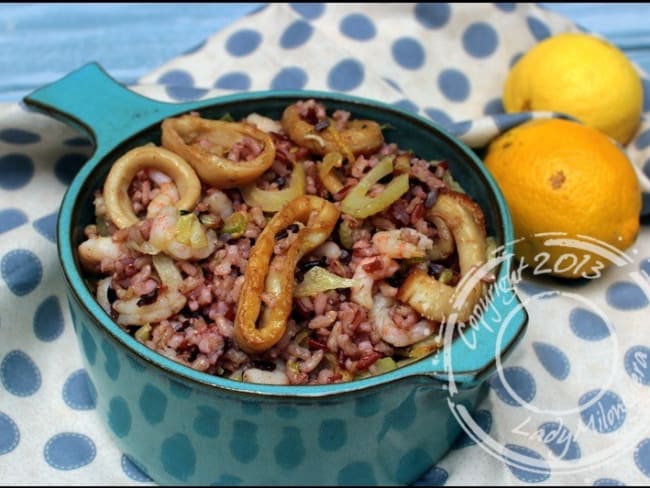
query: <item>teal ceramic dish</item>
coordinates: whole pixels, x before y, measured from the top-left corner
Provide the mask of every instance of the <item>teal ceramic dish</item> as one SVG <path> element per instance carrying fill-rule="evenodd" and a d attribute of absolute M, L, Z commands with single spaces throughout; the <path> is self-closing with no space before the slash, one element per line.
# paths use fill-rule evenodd
<path fill-rule="evenodd" d="M 72 181 L 60 207 L 57 231 L 59 256 L 64 274 L 72 319 L 85 366 L 97 390 L 97 411 L 119 449 L 160 484 L 348 485 L 403 484 L 414 482 L 449 450 L 487 388 L 486 380 L 522 337 L 528 318 L 509 282 L 513 235 L 511 220 L 502 195 L 480 161 L 468 148 L 431 122 L 385 104 L 346 95 L 312 91 L 244 93 L 184 104 L 159 103 L 131 92 L 114 81 L 97 64 L 90 64 L 27 96 L 24 101 L 30 107 L 73 125 L 95 140 L 95 152 Z M 101 187 L 112 162 L 129 149 L 160 138 L 160 121 L 194 109 L 206 118 L 217 118 L 228 112 L 235 118 L 254 112 L 277 118 L 285 106 L 305 97 L 322 100 L 329 109 L 342 109 L 395 128 L 386 132 L 386 139 L 412 149 L 425 158 L 447 159 L 454 176 L 485 211 L 488 231 L 504 249 L 488 305 L 476 324 L 438 353 L 387 373 L 347 383 L 318 386 L 286 386 L 251 384 L 205 374 L 181 365 L 143 346 L 114 323 L 96 302 L 81 274 L 76 249 L 83 236 L 83 229 L 94 217 L 93 192 Z"/>

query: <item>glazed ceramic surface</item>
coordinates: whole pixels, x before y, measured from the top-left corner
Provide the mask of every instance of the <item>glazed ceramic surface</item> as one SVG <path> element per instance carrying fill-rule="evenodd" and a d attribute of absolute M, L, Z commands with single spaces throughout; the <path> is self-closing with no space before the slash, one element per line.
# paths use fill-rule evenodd
<path fill-rule="evenodd" d="M 497 360 L 504 360 L 524 333 L 527 317 L 509 282 L 512 226 L 506 205 L 497 187 L 476 156 L 460 142 L 429 121 L 381 103 L 338 94 L 308 91 L 286 92 L 251 92 L 184 104 L 159 103 L 130 92 L 112 80 L 98 65 L 90 64 L 25 98 L 27 105 L 73 125 L 94 138 L 96 150 L 71 183 L 61 205 L 57 230 L 59 255 L 66 281 L 70 308 L 85 366 L 97 389 L 97 410 L 119 447 L 158 483 L 292 485 L 406 484 L 414 481 L 445 454 L 461 431 L 461 422 L 481 399 L 486 387 L 485 379 L 495 370 Z M 349 110 L 355 118 L 370 118 L 386 125 L 385 140 L 410 148 L 425 159 L 446 159 L 456 180 L 484 209 L 488 232 L 504 247 L 496 281 L 480 319 L 437 354 L 382 375 L 335 385 L 284 386 L 243 383 L 191 370 L 144 347 L 114 323 L 95 301 L 81 273 L 76 252 L 85 226 L 94 220 L 93 193 L 101 187 L 112 162 L 131 148 L 150 142 L 160 143 L 160 121 L 195 109 L 205 118 L 219 118 L 226 114 L 239 118 L 254 112 L 278 119 L 284 107 L 299 99 L 317 98 L 330 110 Z"/>

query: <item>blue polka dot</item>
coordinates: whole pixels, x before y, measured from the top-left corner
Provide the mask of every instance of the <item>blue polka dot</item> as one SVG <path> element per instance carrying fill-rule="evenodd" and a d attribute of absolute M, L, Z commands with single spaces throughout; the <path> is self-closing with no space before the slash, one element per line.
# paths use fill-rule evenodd
<path fill-rule="evenodd" d="M 88 160 L 88 156 L 80 153 L 70 153 L 64 155 L 56 161 L 54 171 L 57 178 L 64 184 L 69 184 L 80 169 Z"/>
<path fill-rule="evenodd" d="M 416 104 L 411 101 L 406 99 L 403 99 L 393 103 L 393 106 L 412 113 L 418 113 L 419 109 L 419 108 Z"/>
<path fill-rule="evenodd" d="M 7 454 L 16 448 L 20 441 L 20 433 L 18 427 L 11 417 L 0 411 L 0 455 Z"/>
<path fill-rule="evenodd" d="M 241 72 L 232 72 L 221 76 L 215 83 L 215 87 L 220 89 L 241 90 L 249 90 L 252 82 L 250 77 L 248 74 Z"/>
<path fill-rule="evenodd" d="M 190 397 L 192 393 L 192 389 L 188 386 L 174 380 L 170 380 L 169 383 L 171 393 L 176 397 L 182 399 L 186 399 Z"/>
<path fill-rule="evenodd" d="M 22 211 L 18 209 L 10 208 L 4 210 L 0 210 L 0 233 L 7 232 L 22 225 L 28 221 L 27 215 Z"/>
<path fill-rule="evenodd" d="M 423 27 L 430 29 L 435 29 L 440 28 L 447 24 L 451 15 L 451 9 L 448 3 L 418 3 L 415 7 L 415 15 L 416 21 L 420 23 Z"/>
<path fill-rule="evenodd" d="M 331 90 L 347 92 L 354 89 L 360 85 L 364 78 L 364 69 L 362 64 L 356 60 L 348 58 L 340 61 L 330 70 L 327 79 L 327 85 Z"/>
<path fill-rule="evenodd" d="M 585 340 L 596 341 L 606 338 L 610 335 L 610 329 L 608 325 L 602 317 L 591 311 L 583 308 L 575 308 L 570 312 L 569 319 L 569 323 L 571 328 L 575 335 Z"/>
<path fill-rule="evenodd" d="M 142 482 L 150 482 L 154 481 L 127 455 L 122 455 L 121 460 L 121 465 L 122 469 L 127 476 L 135 481 Z"/>
<path fill-rule="evenodd" d="M 158 78 L 158 82 L 166 86 L 166 92 L 173 99 L 181 101 L 189 101 L 198 99 L 207 93 L 207 89 L 195 88 L 194 85 L 194 78 L 190 73 L 184 70 L 177 69 L 166 72 Z"/>
<path fill-rule="evenodd" d="M 307 74 L 301 67 L 285 67 L 278 72 L 271 81 L 271 89 L 277 90 L 290 89 L 299 90 L 303 89 L 307 82 L 308 78 Z"/>
<path fill-rule="evenodd" d="M 167 407 L 167 397 L 160 389 L 150 384 L 146 384 L 141 393 L 139 399 L 139 404 L 140 410 L 144 418 L 151 425 L 159 424 L 164 418 Z"/>
<path fill-rule="evenodd" d="M 56 435 L 49 439 L 44 448 L 44 456 L 47 463 L 54 468 L 60 470 L 73 470 L 88 465 L 95 459 L 96 453 L 96 448 L 94 443 L 88 436 L 78 433 L 64 432 Z"/>
<path fill-rule="evenodd" d="M 557 457 L 565 461 L 575 460 L 581 458 L 581 451 L 579 446 L 574 437 L 567 427 L 560 423 L 556 422 L 547 422 L 540 425 L 537 432 L 541 440 L 551 451 Z"/>
<path fill-rule="evenodd" d="M 624 357 L 625 370 L 632 379 L 646 386 L 650 386 L 650 348 L 641 345 L 637 345 L 628 349 Z"/>
<path fill-rule="evenodd" d="M 249 463 L 255 459 L 259 452 L 259 447 L 257 437 L 258 426 L 250 422 L 241 420 L 234 421 L 232 437 L 230 443 L 230 448 L 232 456 L 238 461 L 242 463 Z"/>
<path fill-rule="evenodd" d="M 641 288 L 637 284 L 624 281 L 618 281 L 609 286 L 606 293 L 606 299 L 609 305 L 620 310 L 631 310 L 645 308 L 648 304 L 648 299 Z"/>
<path fill-rule="evenodd" d="M 241 405 L 243 413 L 253 416 L 258 415 L 262 412 L 262 407 L 259 402 L 247 401 L 242 401 Z"/>
<path fill-rule="evenodd" d="M 229 54 L 236 57 L 242 57 L 250 54 L 255 51 L 260 44 L 262 40 L 261 34 L 258 31 L 249 29 L 242 29 L 230 35 L 230 36 L 226 41 L 226 49 Z"/>
<path fill-rule="evenodd" d="M 531 17 L 530 16 L 526 18 L 528 27 L 531 33 L 536 40 L 540 41 L 550 36 L 551 32 L 548 26 L 537 18 Z"/>
<path fill-rule="evenodd" d="M 276 408 L 277 417 L 285 419 L 293 419 L 297 417 L 299 413 L 298 409 L 294 407 L 290 406 L 283 405 Z"/>
<path fill-rule="evenodd" d="M 424 49 L 419 41 L 413 38 L 407 37 L 403 37 L 394 41 L 392 48 L 392 54 L 393 58 L 397 64 L 406 69 L 415 70 L 421 67 L 424 63 L 425 57 L 425 53 Z"/>
<path fill-rule="evenodd" d="M 368 463 L 362 462 L 353 462 L 343 467 L 339 472 L 337 476 L 337 483 L 340 485 L 356 485 L 363 486 L 376 485 L 377 483 L 372 467 Z"/>
<path fill-rule="evenodd" d="M 203 40 L 194 46 L 188 49 L 181 54 L 185 55 L 189 55 L 199 51 L 207 42 L 207 40 Z"/>
<path fill-rule="evenodd" d="M 85 137 L 72 137 L 74 138 L 70 138 L 63 141 L 64 144 L 71 147 L 88 147 L 92 146 L 92 144 L 91 140 Z"/>
<path fill-rule="evenodd" d="M 196 453 L 189 438 L 183 434 L 176 434 L 163 441 L 161 448 L 160 459 L 165 471 L 177 480 L 188 481 L 195 472 L 196 460 Z"/>
<path fill-rule="evenodd" d="M 94 365 L 96 361 L 97 351 L 97 347 L 95 341 L 85 328 L 81 332 L 81 338 L 82 348 L 85 355 L 88 361 L 92 365 Z"/>
<path fill-rule="evenodd" d="M 190 86 L 166 86 L 165 90 L 169 97 L 175 100 L 182 101 L 191 101 L 199 99 L 207 93 L 206 89 L 197 88 Z"/>
<path fill-rule="evenodd" d="M 444 486 L 449 476 L 447 471 L 442 468 L 437 467 L 433 467 L 417 480 L 413 485 L 416 486 Z"/>
<path fill-rule="evenodd" d="M 582 420 L 587 427 L 600 433 L 610 433 L 620 428 L 625 421 L 627 409 L 621 398 L 615 393 L 611 391 L 604 391 L 597 389 L 588 392 L 581 396 L 578 403 L 581 408 L 580 413 Z"/>
<path fill-rule="evenodd" d="M 505 380 L 506 384 L 504 384 L 499 374 L 494 374 L 489 381 L 490 385 L 500 399 L 507 404 L 513 406 L 520 406 L 524 403 L 529 403 L 536 396 L 536 384 L 532 375 L 525 369 L 521 367 L 507 367 L 502 370 L 502 375 Z M 514 396 L 509 392 L 511 391 L 517 396 Z"/>
<path fill-rule="evenodd" d="M 562 380 L 566 379 L 570 371 L 570 365 L 568 357 L 557 347 L 547 343 L 539 342 L 533 342 L 533 349 L 538 359 L 546 371 L 555 379 Z"/>
<path fill-rule="evenodd" d="M 24 397 L 32 395 L 40 388 L 42 381 L 40 370 L 28 354 L 20 350 L 14 350 L 7 353 L 0 364 L 0 377 L 4 386 L 9 392 L 17 396 Z"/>
<path fill-rule="evenodd" d="M 56 227 L 58 215 L 58 212 L 55 212 L 35 220 L 32 224 L 35 229 L 48 240 L 54 243 L 56 242 Z"/>
<path fill-rule="evenodd" d="M 65 403 L 71 408 L 75 410 L 91 410 L 96 408 L 96 401 L 97 395 L 95 387 L 85 369 L 79 369 L 68 376 L 63 386 L 63 398 Z"/>
<path fill-rule="evenodd" d="M 332 452 L 341 448 L 347 443 L 347 435 L 346 422 L 341 419 L 326 419 L 321 424 L 319 430 L 318 442 L 319 446 L 322 450 Z"/>
<path fill-rule="evenodd" d="M 376 34 L 376 28 L 371 18 L 363 14 L 350 14 L 343 18 L 340 25 L 340 30 L 342 34 L 356 40 L 363 41 L 372 39 Z"/>
<path fill-rule="evenodd" d="M 399 84 L 392 79 L 390 78 L 385 77 L 383 78 L 392 88 L 401 93 L 403 93 L 403 91 Z"/>
<path fill-rule="evenodd" d="M 314 20 L 320 17 L 323 13 L 325 8 L 324 4 L 320 3 L 291 3 L 290 7 L 303 17 L 310 20 Z"/>
<path fill-rule="evenodd" d="M 484 58 L 489 56 L 494 53 L 498 45 L 498 35 L 494 28 L 490 25 L 484 22 L 476 22 L 467 27 L 462 38 L 463 46 L 466 52 L 471 56 L 477 58 Z"/>
<path fill-rule="evenodd" d="M 243 480 L 237 476 L 227 473 L 223 473 L 225 474 L 220 475 L 218 479 L 213 483 L 209 486 L 233 486 L 242 484 Z"/>
<path fill-rule="evenodd" d="M 484 115 L 493 115 L 502 114 L 505 112 L 501 98 L 497 98 L 489 101 L 485 106 L 483 110 Z"/>
<path fill-rule="evenodd" d="M 519 52 L 514 55 L 513 56 L 509 64 L 510 67 L 512 67 L 522 58 L 524 54 L 523 52 Z"/>
<path fill-rule="evenodd" d="M 282 437 L 280 441 L 274 448 L 274 456 L 276 464 L 280 467 L 288 470 L 292 469 L 301 464 L 304 459 L 306 452 L 304 444 L 299 429 L 295 427 L 284 427 L 282 433 Z"/>
<path fill-rule="evenodd" d="M 492 424 L 492 414 L 487 410 L 478 410 L 472 414 L 472 418 L 480 428 L 482 432 L 471 432 L 478 437 L 484 434 L 486 435 L 490 432 Z M 468 447 L 476 444 L 475 440 L 464 431 L 456 440 L 452 446 L 453 449 L 458 449 Z"/>
<path fill-rule="evenodd" d="M 640 442 L 636 447 L 634 454 L 634 460 L 636 465 L 639 469 L 645 476 L 650 477 L 650 437 Z"/>
<path fill-rule="evenodd" d="M 493 117 L 495 124 L 500 132 L 504 132 L 531 119 L 532 115 L 529 113 L 516 113 L 512 114 L 506 114 L 498 115 Z"/>
<path fill-rule="evenodd" d="M 105 370 L 107 374 L 112 380 L 116 380 L 118 378 L 120 369 L 120 365 L 115 348 L 107 341 L 103 340 L 101 344 L 102 351 L 104 352 L 106 359 L 104 364 Z"/>
<path fill-rule="evenodd" d="M 626 486 L 624 483 L 618 480 L 610 478 L 600 478 L 596 480 L 595 480 L 593 484 L 593 486 Z"/>
<path fill-rule="evenodd" d="M 119 438 L 123 438 L 130 432 L 132 420 L 131 414 L 127 403 L 123 397 L 113 397 L 109 403 L 108 419 L 110 428 Z"/>
<path fill-rule="evenodd" d="M 416 413 L 416 408 L 414 400 L 414 395 L 412 392 L 403 400 L 401 404 L 391 411 L 386 414 L 383 425 L 377 437 L 379 443 L 384 439 L 387 432 L 393 430 L 403 432 L 411 426 L 417 417 Z"/>
<path fill-rule="evenodd" d="M 158 83 L 166 85 L 190 86 L 194 86 L 194 80 L 192 75 L 188 72 L 184 70 L 179 69 L 175 69 L 164 73 L 158 79 Z"/>
<path fill-rule="evenodd" d="M 511 12 L 515 10 L 516 8 L 516 4 L 514 3 L 494 3 L 495 7 L 504 12 Z"/>
<path fill-rule="evenodd" d="M 355 404 L 354 411 L 356 416 L 364 418 L 370 417 L 378 413 L 381 409 L 381 404 L 380 399 L 378 395 L 371 395 L 358 398 L 355 400 Z"/>
<path fill-rule="evenodd" d="M 3 278 L 12 292 L 18 296 L 22 296 L 26 295 L 35 289 L 39 284 L 42 278 L 43 270 L 41 262 L 37 256 L 31 251 L 23 249 L 19 249 L 11 251 L 5 255 L 0 263 L 0 271 Z"/>
<path fill-rule="evenodd" d="M 303 20 L 297 20 L 288 26 L 282 34 L 280 38 L 280 46 L 285 49 L 293 49 L 302 46 L 309 40 L 313 33 L 313 27 L 307 22 Z"/>
<path fill-rule="evenodd" d="M 200 435 L 209 438 L 215 438 L 219 435 L 220 427 L 220 422 L 221 416 L 220 412 L 213 408 L 208 406 L 199 406 L 197 408 L 199 413 L 194 420 L 192 429 Z"/>
<path fill-rule="evenodd" d="M 452 125 L 453 121 L 449 115 L 441 109 L 431 108 L 426 108 L 424 111 L 431 120 L 444 128 L 446 128 Z"/>
<path fill-rule="evenodd" d="M 470 82 L 466 75 L 462 72 L 456 69 L 445 69 L 438 75 L 438 87 L 444 96 L 451 101 L 458 102 L 466 100 L 470 92 Z"/>
<path fill-rule="evenodd" d="M 418 473 L 430 467 L 434 461 L 426 451 L 420 448 L 414 448 L 403 455 L 399 460 L 395 476 L 397 483 L 404 485 L 408 484 L 411 481 L 413 473 Z"/>
<path fill-rule="evenodd" d="M 545 481 L 550 477 L 551 471 L 547 463 L 541 455 L 535 451 L 526 447 L 513 444 L 506 444 L 503 458 L 512 474 L 520 480 L 529 483 L 539 483 Z M 531 459 L 530 464 L 525 460 L 521 460 L 513 456 L 513 453 Z"/>
<path fill-rule="evenodd" d="M 647 129 L 644 131 L 635 138 L 635 140 L 634 144 L 637 149 L 641 150 L 646 148 L 650 146 L 650 129 Z"/>
<path fill-rule="evenodd" d="M 643 98 L 643 112 L 647 112 L 650 111 L 650 80 L 646 78 L 642 78 Z"/>
<path fill-rule="evenodd" d="M 461 136 L 467 134 L 471 130 L 473 123 L 470 119 L 465 121 L 455 123 L 448 127 L 448 131 L 452 134 L 456 136 Z"/>
<path fill-rule="evenodd" d="M 64 321 L 59 301 L 57 296 L 51 295 L 44 300 L 37 308 L 34 317 L 34 332 L 38 339 L 48 342 L 57 339 L 63 331 L 64 325 Z"/>
<path fill-rule="evenodd" d="M 13 144 L 30 144 L 38 142 L 42 139 L 39 134 L 27 130 L 16 128 L 8 128 L 0 131 L 0 141 Z"/>
<path fill-rule="evenodd" d="M 12 153 L 0 157 L 0 188 L 8 190 L 14 190 L 22 188 L 29 183 L 34 173 L 34 164 L 32 160 L 29 156 L 22 154 Z"/>

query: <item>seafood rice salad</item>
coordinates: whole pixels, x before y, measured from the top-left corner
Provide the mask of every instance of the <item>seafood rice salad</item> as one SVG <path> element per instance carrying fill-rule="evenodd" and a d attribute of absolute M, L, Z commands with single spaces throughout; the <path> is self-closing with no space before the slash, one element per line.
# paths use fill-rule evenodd
<path fill-rule="evenodd" d="M 309 98 L 285 107 L 279 121 L 254 113 L 238 121 L 227 115 L 218 120 L 204 118 L 196 111 L 162 121 L 161 141 L 130 149 L 113 163 L 102 188 L 94 192 L 95 221 L 84 229 L 85 237 L 78 247 L 79 262 L 99 304 L 116 323 L 150 349 L 201 372 L 247 382 L 271 384 L 326 384 L 353 380 L 386 372 L 443 348 L 443 328 L 451 316 L 457 324 L 468 324 L 495 274 L 487 273 L 471 281 L 470 274 L 484 267 L 495 241 L 487 236 L 483 211 L 452 177 L 445 160 L 424 160 L 407 148 L 385 141 L 384 132 L 392 129 L 342 110 L 329 111 L 322 102 Z M 460 282 L 466 282 L 462 304 L 455 300 Z"/>

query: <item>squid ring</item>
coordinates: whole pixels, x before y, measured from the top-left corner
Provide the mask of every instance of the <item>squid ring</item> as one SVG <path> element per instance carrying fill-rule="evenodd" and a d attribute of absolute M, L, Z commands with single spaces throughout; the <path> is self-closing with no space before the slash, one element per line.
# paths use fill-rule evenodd
<path fill-rule="evenodd" d="M 240 348 L 247 353 L 258 353 L 268 350 L 281 339 L 286 329 L 286 323 L 292 309 L 295 267 L 303 255 L 314 249 L 326 240 L 333 230 L 341 212 L 334 204 L 322 198 L 310 195 L 303 195 L 292 200 L 273 216 L 257 239 L 255 245 L 251 250 L 234 322 L 234 338 Z M 297 236 L 284 255 L 273 256 L 276 234 L 295 222 L 301 224 Z M 272 298 L 273 306 L 262 309 L 262 296 L 263 292 Z"/>
<path fill-rule="evenodd" d="M 251 183 L 264 173 L 275 161 L 275 146 L 270 135 L 249 124 L 218 120 L 204 119 L 197 115 L 188 114 L 175 118 L 165 119 L 162 124 L 162 146 L 185 158 L 194 168 L 202 181 L 218 189 L 225 189 L 237 187 Z M 251 140 L 263 146 L 263 150 L 252 159 L 235 160 L 238 158 L 229 159 L 229 154 L 235 145 L 245 143 Z"/>
<path fill-rule="evenodd" d="M 465 195 L 454 191 L 439 194 L 435 205 L 430 209 L 427 215 L 430 219 L 434 216 L 441 218 L 453 236 L 458 254 L 462 286 L 465 278 L 486 263 L 486 236 L 484 216 L 479 206 Z M 463 302 L 457 307 L 455 303 L 463 286 L 454 287 L 439 282 L 419 268 L 413 268 L 398 291 L 397 298 L 407 303 L 423 316 L 431 320 L 441 322 L 454 314 L 456 322 L 465 322 L 469 319 L 482 293 L 482 282 L 474 276 L 469 277 L 470 288 Z"/>
<path fill-rule="evenodd" d="M 132 149 L 117 160 L 110 169 L 105 182 L 103 192 L 108 215 L 114 224 L 120 229 L 128 227 L 139 222 L 138 217 L 134 213 L 128 193 L 130 183 L 138 171 L 144 168 L 152 168 L 164 173 L 172 178 L 179 191 L 180 199 L 175 205 L 179 210 L 192 210 L 200 198 L 201 188 L 201 183 L 192 167 L 182 158 L 176 154 L 163 148 L 152 145 L 148 145 Z"/>
<path fill-rule="evenodd" d="M 281 121 L 281 125 L 292 141 L 316 154 L 323 155 L 332 152 L 341 152 L 349 161 L 351 158 L 350 153 L 354 156 L 373 153 L 383 145 L 384 139 L 380 125 L 375 121 L 358 119 L 347 122 L 345 129 L 338 131 L 331 124 L 327 130 L 318 131 L 315 126 L 305 120 L 301 116 L 301 107 L 297 104 L 292 104 L 284 110 Z"/>

